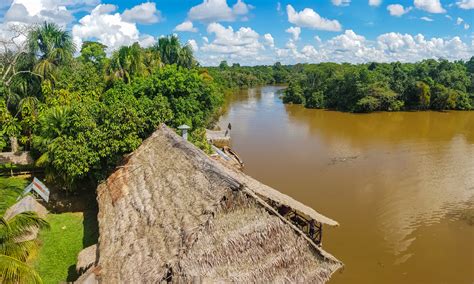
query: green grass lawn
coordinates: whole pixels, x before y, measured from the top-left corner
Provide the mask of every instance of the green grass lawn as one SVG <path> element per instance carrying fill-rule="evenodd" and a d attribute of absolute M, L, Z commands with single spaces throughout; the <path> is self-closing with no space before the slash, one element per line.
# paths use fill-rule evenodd
<path fill-rule="evenodd" d="M 77 279 L 76 267 L 77 255 L 82 249 L 97 242 L 97 226 L 95 212 L 86 212 L 85 214 L 80 212 L 76 213 L 49 214 L 46 220 L 50 223 L 51 229 L 42 231 L 39 236 L 42 243 L 38 257 L 35 263 L 35 267 L 45 284 L 55 284 L 65 281 L 73 281 Z"/>

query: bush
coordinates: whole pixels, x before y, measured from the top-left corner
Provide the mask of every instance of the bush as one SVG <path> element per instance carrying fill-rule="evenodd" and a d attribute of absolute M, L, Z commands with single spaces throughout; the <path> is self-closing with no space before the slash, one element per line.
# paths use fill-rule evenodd
<path fill-rule="evenodd" d="M 324 108 L 324 95 L 322 91 L 312 92 L 307 98 L 306 96 L 306 101 L 304 106 L 307 108 L 311 108 L 315 109 Z"/>
<path fill-rule="evenodd" d="M 456 109 L 461 110 L 470 110 L 474 107 L 473 106 L 468 94 L 463 92 L 459 92 L 457 97 L 456 100 Z"/>
<path fill-rule="evenodd" d="M 380 101 L 376 98 L 371 96 L 366 96 L 358 101 L 355 107 L 354 111 L 357 112 L 366 113 L 376 111 L 380 109 L 380 105 L 381 105 Z"/>
<path fill-rule="evenodd" d="M 288 87 L 284 92 L 283 101 L 283 103 L 288 104 L 288 103 L 299 104 L 305 104 L 305 98 L 303 94 L 303 91 L 299 83 L 293 82 L 291 82 Z"/>

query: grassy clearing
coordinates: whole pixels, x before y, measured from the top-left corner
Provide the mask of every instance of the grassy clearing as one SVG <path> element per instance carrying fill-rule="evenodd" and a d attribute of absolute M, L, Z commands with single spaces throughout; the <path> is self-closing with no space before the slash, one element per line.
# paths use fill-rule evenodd
<path fill-rule="evenodd" d="M 77 260 L 77 254 L 84 248 L 97 242 L 97 229 L 95 212 L 76 213 L 49 214 L 46 220 L 50 223 L 51 229 L 40 232 L 40 238 L 42 245 L 37 259 L 34 266 L 42 278 L 45 284 L 55 284 L 65 281 L 73 281 L 77 279 L 77 276 L 75 264 Z"/>

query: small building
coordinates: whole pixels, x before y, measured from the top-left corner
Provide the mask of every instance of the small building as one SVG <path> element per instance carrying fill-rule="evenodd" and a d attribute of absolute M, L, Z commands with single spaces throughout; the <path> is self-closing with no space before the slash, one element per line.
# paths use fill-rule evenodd
<path fill-rule="evenodd" d="M 22 213 L 29 212 L 33 212 L 37 214 L 41 218 L 45 219 L 48 213 L 46 208 L 42 205 L 31 195 L 27 195 L 21 199 L 16 203 L 7 209 L 3 217 L 7 221 Z M 37 238 L 39 232 L 39 228 L 31 228 L 28 233 L 24 235 L 21 239 L 21 241 L 26 241 L 33 240 Z"/>
<path fill-rule="evenodd" d="M 92 276 L 100 283 L 221 282 L 257 283 L 280 282 L 325 283 L 343 264 L 320 246 L 320 229 L 323 225 L 338 226 L 336 222 L 293 199 L 218 161 L 211 159 L 203 152 L 176 134 L 165 125 L 161 126 L 97 189 L 99 231 L 98 256 L 97 265 L 89 270 L 83 278 L 90 282 Z"/>

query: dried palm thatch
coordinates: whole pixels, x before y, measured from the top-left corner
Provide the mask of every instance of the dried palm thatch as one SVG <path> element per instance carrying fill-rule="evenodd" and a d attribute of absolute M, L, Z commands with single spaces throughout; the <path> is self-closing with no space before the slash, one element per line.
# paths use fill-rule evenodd
<path fill-rule="evenodd" d="M 241 173 L 234 171 L 211 159 L 163 125 L 129 157 L 127 162 L 117 170 L 97 189 L 99 209 L 98 217 L 100 234 L 98 248 L 99 281 L 103 283 L 154 283 L 162 281 L 185 282 L 197 281 L 202 282 L 302 282 L 323 283 L 328 280 L 332 273 L 341 267 L 342 263 L 316 245 L 297 228 L 279 214 L 265 199 L 294 208 L 319 221 L 333 226 L 337 223 L 281 193 L 267 187 Z"/>
<path fill-rule="evenodd" d="M 209 142 L 217 147 L 222 148 L 226 146 L 230 146 L 230 139 L 231 141 L 230 135 L 228 130 L 210 130 L 206 129 L 206 137 Z"/>
<path fill-rule="evenodd" d="M 26 212 L 35 212 L 39 217 L 44 219 L 48 213 L 47 209 L 42 205 L 31 195 L 27 195 L 21 199 L 16 203 L 7 209 L 3 217 L 7 221 L 11 219 L 17 215 Z M 23 235 L 21 238 L 17 238 L 16 241 L 20 242 L 21 241 L 26 241 L 35 240 L 37 237 L 39 232 L 39 228 L 30 228 L 28 233 Z"/>
<path fill-rule="evenodd" d="M 36 200 L 33 196 L 29 195 L 27 195 L 20 200 L 9 208 L 7 210 L 4 215 L 4 219 L 8 220 L 21 213 L 26 212 L 33 212 L 37 213 L 38 217 L 45 218 L 48 212 L 46 208 L 37 201 Z"/>
<path fill-rule="evenodd" d="M 76 269 L 79 274 L 80 274 L 88 270 L 88 269 L 94 265 L 97 259 L 97 244 L 94 244 L 80 251 L 77 258 Z"/>

